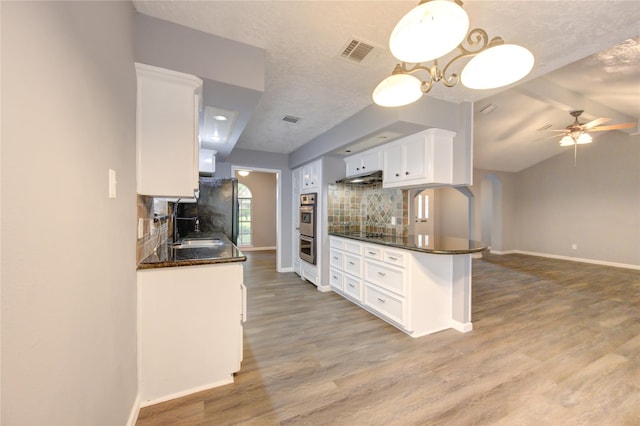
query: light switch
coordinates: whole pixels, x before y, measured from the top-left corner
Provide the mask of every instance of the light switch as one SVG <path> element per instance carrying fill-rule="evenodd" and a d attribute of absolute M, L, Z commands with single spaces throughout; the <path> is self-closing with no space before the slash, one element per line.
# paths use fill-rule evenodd
<path fill-rule="evenodd" d="M 110 168 L 108 173 L 109 181 L 109 198 L 116 198 L 116 186 L 117 182 L 116 178 L 116 174 L 115 170 L 111 169 Z"/>

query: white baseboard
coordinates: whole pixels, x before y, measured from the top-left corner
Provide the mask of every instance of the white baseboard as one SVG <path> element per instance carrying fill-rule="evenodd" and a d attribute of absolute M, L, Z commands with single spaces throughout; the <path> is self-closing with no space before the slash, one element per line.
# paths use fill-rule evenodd
<path fill-rule="evenodd" d="M 317 285 L 317 290 L 321 292 L 328 292 L 332 291 L 331 287 L 329 286 L 325 286 L 319 285 L 318 287 Z"/>
<path fill-rule="evenodd" d="M 280 273 L 295 272 L 293 267 L 289 267 L 287 268 L 281 268 L 276 271 Z"/>
<path fill-rule="evenodd" d="M 276 246 L 272 246 L 270 247 L 237 247 L 241 250 L 239 251 L 248 251 L 246 252 L 255 251 L 270 251 L 275 250 L 278 248 Z"/>
<path fill-rule="evenodd" d="M 202 391 L 229 384 L 235 382 L 232 374 L 228 379 L 222 380 L 212 383 L 194 388 L 184 390 L 176 393 L 153 399 L 142 402 L 139 404 L 140 408 L 149 406 L 164 402 Z"/>
<path fill-rule="evenodd" d="M 140 408 L 141 408 L 139 395 L 137 395 L 135 399 L 134 403 L 130 411 L 130 413 L 127 421 L 126 426 L 135 426 L 136 423 L 139 415 Z"/>
<path fill-rule="evenodd" d="M 590 259 L 573 257 L 543 253 L 518 250 L 496 251 L 491 250 L 491 253 L 494 254 L 504 255 L 505 254 L 521 254 L 563 260 L 607 266 L 636 270 L 640 270 L 640 265 L 627 264 L 615 262 L 597 260 L 595 259 Z"/>
<path fill-rule="evenodd" d="M 452 321 L 452 325 L 451 323 L 452 328 L 460 332 L 465 333 L 469 332 L 473 330 L 473 327 L 472 322 L 463 323 L 453 320 Z"/>

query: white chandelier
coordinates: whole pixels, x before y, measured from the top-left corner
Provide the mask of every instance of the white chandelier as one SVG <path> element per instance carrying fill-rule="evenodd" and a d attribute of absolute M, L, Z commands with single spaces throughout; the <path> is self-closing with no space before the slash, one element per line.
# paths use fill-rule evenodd
<path fill-rule="evenodd" d="M 391 52 L 401 63 L 396 65 L 391 75 L 378 84 L 373 93 L 373 99 L 376 104 L 389 107 L 403 106 L 416 101 L 424 94 L 430 91 L 434 83 L 440 81 L 447 87 L 454 87 L 460 79 L 464 86 L 474 89 L 489 89 L 505 86 L 521 79 L 531 71 L 534 63 L 534 58 L 531 52 L 525 48 L 514 44 L 505 44 L 501 37 L 495 37 L 490 40 L 486 32 L 479 28 L 471 30 L 467 35 L 469 20 L 460 0 L 421 0 L 420 4 L 410 11 L 398 22 L 390 36 L 389 44 Z M 448 70 L 454 62 L 464 58 L 471 58 L 459 75 Z M 460 52 L 441 69 L 438 65 L 438 59 L 456 49 Z M 420 71 L 426 71 L 426 78 L 422 80 L 412 75 Z M 433 60 L 433 65 L 429 66 L 421 63 Z M 461 45 L 466 37 L 468 48 Z"/>

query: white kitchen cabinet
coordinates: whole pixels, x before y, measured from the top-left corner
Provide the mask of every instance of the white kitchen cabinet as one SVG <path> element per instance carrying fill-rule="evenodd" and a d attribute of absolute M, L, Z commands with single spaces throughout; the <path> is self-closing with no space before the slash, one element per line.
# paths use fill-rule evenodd
<path fill-rule="evenodd" d="M 448 255 L 424 253 L 357 241 L 352 239 L 330 236 L 330 246 L 331 286 L 332 290 L 391 324 L 411 336 L 418 337 L 449 328 L 453 328 L 463 332 L 471 330 L 470 316 L 466 316 L 470 308 L 470 254 Z"/>
<path fill-rule="evenodd" d="M 136 148 L 137 192 L 144 195 L 174 197 L 193 197 L 194 190 L 198 189 L 199 165 L 199 154 L 198 127 L 202 80 L 194 76 L 136 62 L 137 86 L 136 134 Z"/>
<path fill-rule="evenodd" d="M 320 188 L 321 176 L 320 169 L 321 171 L 321 160 L 317 160 L 307 164 L 302 167 L 302 193 L 308 192 L 312 190 L 317 190 Z"/>
<path fill-rule="evenodd" d="M 246 320 L 246 290 L 243 284 L 243 263 L 224 263 L 207 265 L 160 268 L 139 270 L 137 274 L 138 296 L 138 329 L 139 389 L 142 405 L 147 405 L 233 382 L 233 373 L 239 371 L 243 355 L 242 321 Z"/>
<path fill-rule="evenodd" d="M 375 149 L 358 154 L 345 158 L 346 168 L 346 177 L 363 174 L 369 172 L 373 172 L 378 170 L 382 170 L 382 151 L 379 149 Z"/>
<path fill-rule="evenodd" d="M 454 183 L 453 140 L 455 136 L 455 132 L 439 129 L 430 129 L 399 139 L 384 146 L 383 151 L 383 188 L 402 187 L 406 188 L 413 187 L 421 187 L 427 185 L 446 185 Z"/>

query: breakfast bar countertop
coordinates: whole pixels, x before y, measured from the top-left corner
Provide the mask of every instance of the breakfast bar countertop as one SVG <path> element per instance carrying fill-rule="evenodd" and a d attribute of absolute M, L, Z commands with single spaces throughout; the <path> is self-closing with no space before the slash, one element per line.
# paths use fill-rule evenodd
<path fill-rule="evenodd" d="M 418 235 L 398 236 L 367 233 L 366 232 L 329 232 L 329 235 L 339 237 L 352 239 L 369 243 L 378 244 L 403 249 L 433 254 L 442 254 L 449 255 L 474 253 L 484 251 L 488 247 L 479 242 L 462 238 L 427 235 Z"/>
<path fill-rule="evenodd" d="M 200 246 L 196 245 L 186 248 L 176 248 L 172 242 L 167 241 L 159 246 L 155 252 L 149 255 L 138 264 L 137 270 L 146 269 L 202 265 L 208 265 L 221 263 L 240 262 L 246 261 L 246 256 L 222 233 L 213 233 L 215 234 L 201 236 L 202 239 L 209 238 L 220 239 L 220 244 L 209 246 Z"/>

